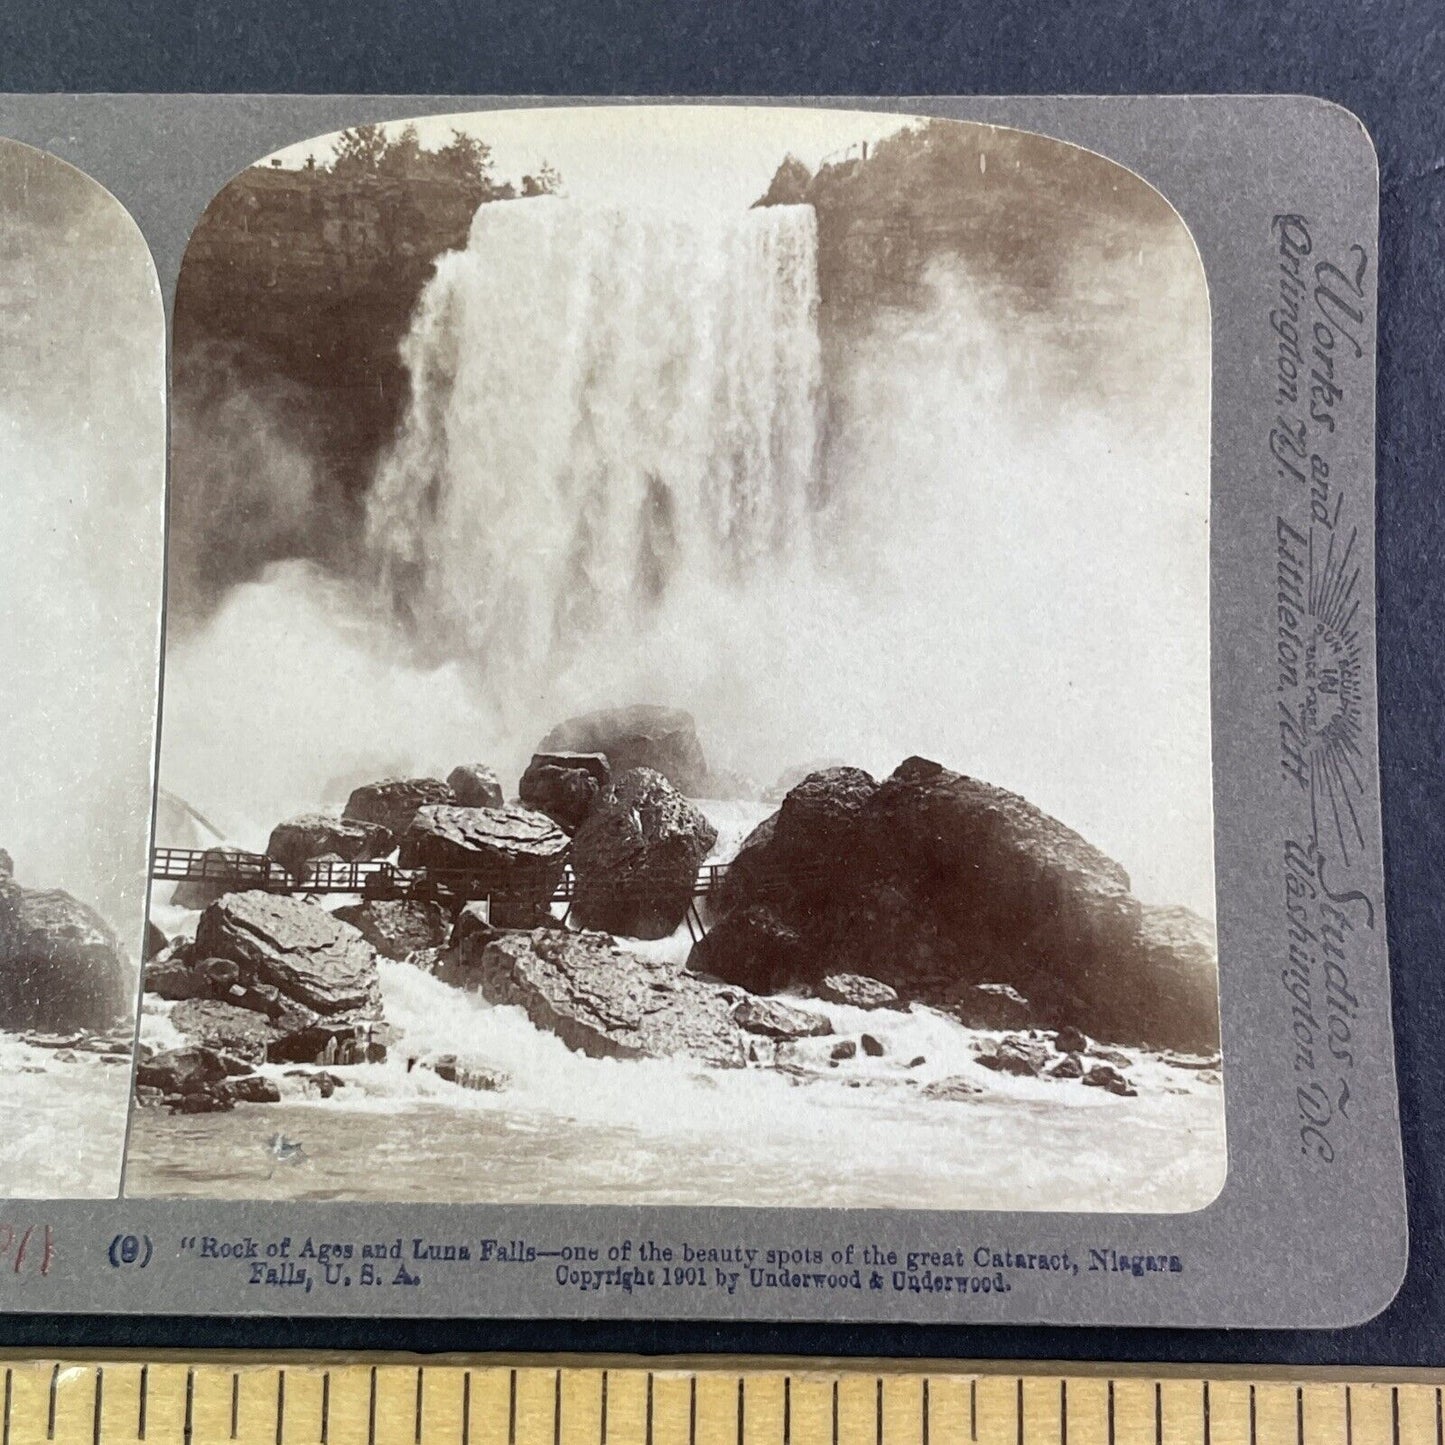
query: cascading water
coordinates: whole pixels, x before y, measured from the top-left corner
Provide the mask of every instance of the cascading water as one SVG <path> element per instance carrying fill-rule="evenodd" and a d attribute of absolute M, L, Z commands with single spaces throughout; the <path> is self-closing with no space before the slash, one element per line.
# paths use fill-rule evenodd
<path fill-rule="evenodd" d="M 811 207 L 778 207 L 725 215 L 682 216 L 663 210 L 593 206 L 548 198 L 480 207 L 465 250 L 444 257 L 423 296 L 403 355 L 413 379 L 410 415 L 372 493 L 367 527 L 383 586 L 426 650 L 476 659 L 485 689 L 501 710 L 564 679 L 581 658 L 595 679 L 626 673 L 639 645 L 664 639 L 678 608 L 718 605 L 764 570 L 795 568 L 806 553 L 819 447 L 820 353 L 817 330 L 816 221 Z"/>

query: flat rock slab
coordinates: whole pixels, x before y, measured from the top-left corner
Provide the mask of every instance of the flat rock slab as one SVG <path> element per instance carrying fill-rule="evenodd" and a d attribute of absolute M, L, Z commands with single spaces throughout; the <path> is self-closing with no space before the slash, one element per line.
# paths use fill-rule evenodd
<path fill-rule="evenodd" d="M 463 869 L 493 865 L 504 874 L 509 867 L 538 863 L 560 870 L 571 842 L 547 815 L 514 803 L 500 808 L 467 807 L 440 805 L 421 808 L 401 845 L 400 866 Z"/>
<path fill-rule="evenodd" d="M 492 917 L 497 923 L 531 924 L 539 912 L 546 911 L 561 879 L 572 840 L 548 816 L 514 803 L 501 808 L 466 808 L 455 806 L 421 807 L 402 842 L 399 858 L 402 867 L 471 873 L 492 901 Z"/>
<path fill-rule="evenodd" d="M 785 1004 L 775 999 L 747 996 L 733 1008 L 733 1019 L 747 1032 L 775 1039 L 784 1040 L 830 1035 L 833 1031 L 831 1023 L 824 1017 Z"/>
<path fill-rule="evenodd" d="M 973 1099 L 985 1092 L 980 1086 L 963 1076 L 951 1076 L 926 1085 L 920 1092 L 921 1097 L 931 1100 L 949 1102 L 959 1102 Z"/>
<path fill-rule="evenodd" d="M 205 909 L 198 926 L 195 950 L 200 957 L 228 959 L 239 965 L 242 985 L 258 983 L 274 987 L 281 995 L 325 1017 L 344 1013 L 373 1018 L 380 1016 L 381 1000 L 375 951 L 357 930 L 319 907 L 288 896 L 253 891 L 226 895 Z"/>
<path fill-rule="evenodd" d="M 824 977 L 818 989 L 819 996 L 826 1000 L 865 1009 L 890 1008 L 901 1007 L 898 992 L 888 985 L 870 977 L 853 974 L 832 974 Z"/>
<path fill-rule="evenodd" d="M 424 806 L 453 804 L 457 801 L 455 793 L 450 785 L 436 778 L 424 777 L 407 779 L 388 778 L 358 787 L 351 792 L 343 813 L 344 818 L 381 824 L 395 837 L 401 838 L 411 825 L 418 810 Z"/>
<path fill-rule="evenodd" d="M 333 916 L 357 929 L 380 956 L 404 962 L 415 951 L 444 946 L 452 934 L 453 924 L 450 913 L 438 903 L 421 900 L 371 900 L 334 910 Z"/>
<path fill-rule="evenodd" d="M 323 813 L 309 813 L 296 816 L 277 825 L 269 836 L 266 853 L 295 877 L 302 877 L 309 863 L 319 860 L 347 862 L 384 857 L 395 845 L 390 830 L 378 823 L 355 818 L 341 818 Z"/>
<path fill-rule="evenodd" d="M 747 1059 L 744 1033 L 731 1014 L 738 993 L 700 980 L 674 966 L 637 957 L 621 949 L 609 935 L 540 929 L 495 939 L 462 965 L 462 980 L 494 1004 L 520 1006 L 537 1027 L 557 1035 L 570 1049 L 598 1058 L 690 1057 L 716 1067 L 742 1067 Z"/>

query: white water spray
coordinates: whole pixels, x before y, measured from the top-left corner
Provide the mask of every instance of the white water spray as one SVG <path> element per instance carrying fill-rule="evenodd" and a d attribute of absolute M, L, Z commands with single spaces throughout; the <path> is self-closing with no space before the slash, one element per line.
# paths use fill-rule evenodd
<path fill-rule="evenodd" d="M 1186 232 L 1127 263 L 1092 262 L 1056 309 L 1031 309 L 947 257 L 933 263 L 914 307 L 865 306 L 844 330 L 820 317 L 814 212 L 798 206 L 706 215 L 539 198 L 481 206 L 466 249 L 441 257 L 404 344 L 413 400 L 369 496 L 366 565 L 343 579 L 291 562 L 230 593 L 204 631 L 170 644 L 162 772 L 168 786 L 223 824 L 245 818 L 260 843 L 274 821 L 390 771 L 436 773 L 475 757 L 514 780 L 552 725 L 590 707 L 649 701 L 688 708 L 696 716 L 709 761 L 768 784 L 787 767 L 835 756 L 882 774 L 917 752 L 1021 793 L 1126 865 L 1142 898 L 1213 912 L 1207 580 L 1208 415 L 1207 296 Z"/>

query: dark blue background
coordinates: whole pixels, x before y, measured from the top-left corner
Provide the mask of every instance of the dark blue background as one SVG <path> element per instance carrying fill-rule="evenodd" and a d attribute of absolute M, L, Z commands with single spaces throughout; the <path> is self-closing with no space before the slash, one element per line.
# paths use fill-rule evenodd
<path fill-rule="evenodd" d="M 0 1318 L 0 1345 L 44 1348 L 191 1347 L 693 1351 L 1445 1365 L 1445 800 L 1442 796 L 1442 676 L 1445 672 L 1445 304 L 1445 6 L 1438 0 L 1356 0 L 1356 4 L 1154 0 L 1068 0 L 1048 5 L 937 0 L 872 5 L 864 0 L 718 0 L 686 6 L 653 0 L 504 0 L 233 0 L 232 4 L 0 0 L 0 90 L 862 95 L 980 93 L 1308 92 L 1340 102 L 1363 118 L 1378 146 L 1382 173 L 1379 413 L 1379 659 L 1389 914 L 1402 1118 L 1409 1172 L 1411 1265 L 1399 1298 L 1376 1322 L 1348 1331 L 1278 1333 L 1028 1329 L 415 1322 Z"/>

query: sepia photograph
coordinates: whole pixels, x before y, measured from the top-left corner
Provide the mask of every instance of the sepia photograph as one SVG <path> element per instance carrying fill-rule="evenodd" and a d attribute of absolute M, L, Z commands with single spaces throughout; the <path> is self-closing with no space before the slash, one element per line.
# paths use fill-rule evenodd
<path fill-rule="evenodd" d="M 125 208 L 89 177 L 47 153 L 0 139 L 0 482 L 5 518 L 0 528 L 0 842 L 0 1066 L 11 1124 L 0 1138 L 0 1197 L 114 1197 L 120 1190 L 145 920 L 161 618 L 165 469 L 165 323 L 157 278 L 146 243 Z"/>
<path fill-rule="evenodd" d="M 359 125 L 262 157 L 218 192 L 191 235 L 176 288 L 160 774 L 124 1191 L 140 1197 L 1177 1213 L 1209 1205 L 1227 1171 L 1216 942 L 1210 698 L 1210 307 L 1191 234 L 1165 196 L 1108 158 L 1040 134 L 968 122 L 842 110 L 710 105 L 519 109 Z M 16 826 L 15 878 L 86 890 L 42 847 L 27 858 Z M 78 706 L 42 736 L 53 751 L 75 730 L 90 772 L 105 767 Z M 59 777 L 33 806 L 48 819 L 68 786 L 92 809 L 104 795 L 51 759 Z M 17 1032 L 17 1071 L 48 1052 Z M 36 402 L 71 416 L 52 377 Z M 99 679 L 71 664 L 71 684 L 92 699 Z"/>

